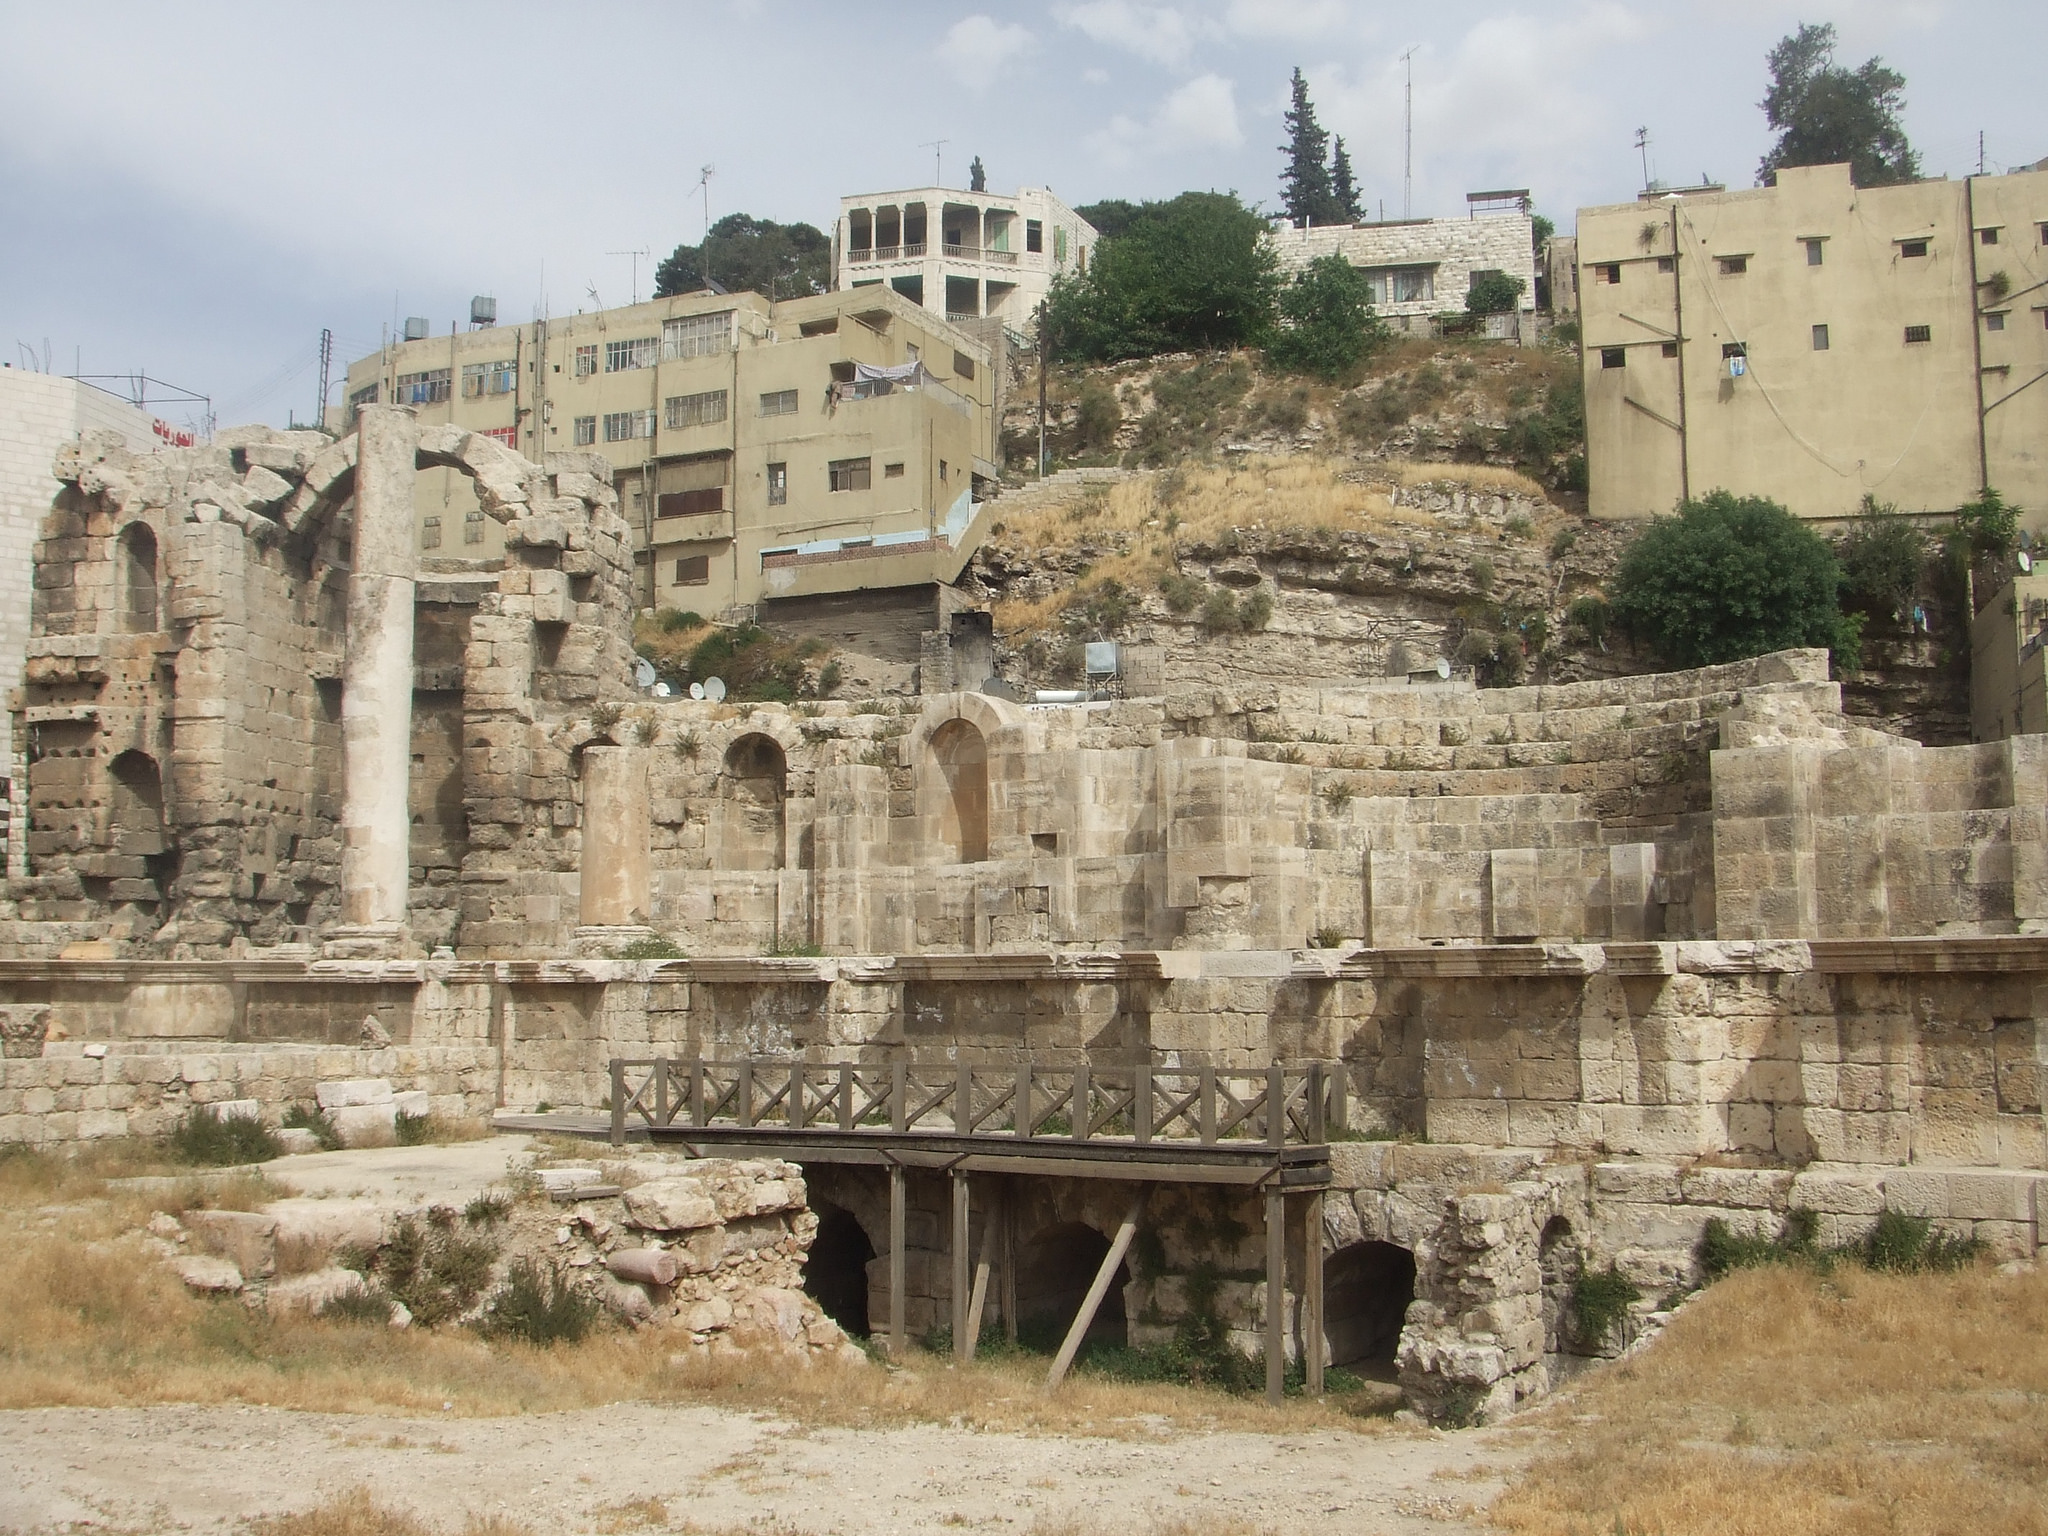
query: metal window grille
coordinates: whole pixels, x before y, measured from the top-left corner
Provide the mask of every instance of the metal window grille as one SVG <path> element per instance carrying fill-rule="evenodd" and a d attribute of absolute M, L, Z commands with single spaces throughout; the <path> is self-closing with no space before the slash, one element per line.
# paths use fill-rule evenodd
<path fill-rule="evenodd" d="M 394 402 L 403 405 L 415 405 L 441 403 L 450 400 L 451 384 L 450 369 L 442 368 L 402 375 L 396 381 Z"/>
<path fill-rule="evenodd" d="M 651 366 L 658 360 L 659 344 L 657 337 L 647 337 L 616 341 L 608 341 L 605 345 L 605 369 L 607 373 L 635 370 Z"/>
<path fill-rule="evenodd" d="M 675 563 L 673 585 L 708 585 L 709 556 L 700 555 L 678 558 Z"/>
<path fill-rule="evenodd" d="M 833 461 L 828 464 L 830 490 L 834 492 L 864 490 L 870 489 L 872 482 L 872 458 L 863 458 Z"/>
<path fill-rule="evenodd" d="M 1904 328 L 1904 341 L 1908 344 L 1919 344 L 1931 342 L 1931 325 L 1912 325 Z"/>
<path fill-rule="evenodd" d="M 596 345 L 577 346 L 575 353 L 575 376 L 586 377 L 596 374 L 598 361 L 598 349 Z"/>
<path fill-rule="evenodd" d="M 1903 241 L 1900 246 L 1900 255 L 1904 258 L 1923 258 L 1929 255 L 1929 243 L 1926 239 Z"/>
<path fill-rule="evenodd" d="M 574 418 L 573 439 L 575 446 L 589 446 L 595 444 L 597 432 L 597 418 L 593 415 Z"/>
<path fill-rule="evenodd" d="M 479 434 L 516 450 L 517 428 L 512 426 L 484 429 Z"/>
<path fill-rule="evenodd" d="M 607 442 L 629 441 L 654 436 L 656 413 L 651 410 L 607 413 L 604 417 L 604 437 Z"/>
<path fill-rule="evenodd" d="M 661 356 L 667 360 L 685 359 L 730 351 L 734 312 L 729 310 L 710 314 L 682 317 L 665 321 L 661 339 Z"/>
<path fill-rule="evenodd" d="M 1725 276 L 1742 275 L 1747 272 L 1747 256 L 1730 256 L 1719 258 L 1718 265 L 1720 273 Z"/>
<path fill-rule="evenodd" d="M 356 410 L 367 404 L 377 403 L 380 396 L 380 385 L 373 383 L 350 394 L 347 400 L 351 409 Z"/>
<path fill-rule="evenodd" d="M 787 501 L 787 463 L 769 463 L 767 467 L 767 500 L 769 505 L 784 505 Z"/>
<path fill-rule="evenodd" d="M 465 515 L 464 528 L 464 543 L 474 545 L 484 542 L 484 528 L 485 514 L 479 509 L 472 509 Z"/>
<path fill-rule="evenodd" d="M 759 400 L 761 417 L 769 417 L 794 414 L 798 411 L 798 391 L 794 389 L 762 393 Z"/>
<path fill-rule="evenodd" d="M 441 530 L 441 519 L 437 516 L 428 516 L 422 521 L 421 536 L 421 545 L 423 549 L 435 549 L 440 547 L 442 535 Z"/>
<path fill-rule="evenodd" d="M 666 424 L 671 430 L 725 421 L 727 417 L 728 394 L 724 389 L 666 399 Z"/>

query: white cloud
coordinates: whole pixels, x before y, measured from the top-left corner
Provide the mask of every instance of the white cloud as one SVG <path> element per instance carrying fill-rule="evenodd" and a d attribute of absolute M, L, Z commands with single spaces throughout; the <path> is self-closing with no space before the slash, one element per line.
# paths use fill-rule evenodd
<path fill-rule="evenodd" d="M 1351 6 L 1344 0 L 1232 0 L 1225 12 L 1225 23 L 1232 32 L 1245 36 L 1301 39 L 1321 36 L 1344 29 L 1353 22 Z"/>
<path fill-rule="evenodd" d="M 1084 82 L 1093 85 L 1108 84 L 1111 78 L 1107 70 L 1096 67 L 1091 67 L 1083 70 L 1081 77 Z"/>
<path fill-rule="evenodd" d="M 1125 115 L 1117 116 L 1091 141 L 1106 160 L 1118 165 L 1193 150 L 1233 149 L 1243 144 L 1233 81 L 1210 73 L 1190 80 L 1173 91 L 1142 122 Z"/>
<path fill-rule="evenodd" d="M 963 18 L 949 29 L 937 49 L 938 56 L 968 82 L 979 85 L 991 83 L 1010 62 L 1030 52 L 1034 45 L 1032 34 L 1022 25 L 1000 23 L 984 13 Z"/>
<path fill-rule="evenodd" d="M 1088 3 L 1061 7 L 1055 12 L 1063 26 L 1080 31 L 1095 42 L 1123 49 L 1156 64 L 1175 69 L 1185 67 L 1191 58 L 1199 26 L 1175 8 L 1133 4 L 1128 0 L 1092 0 Z"/>

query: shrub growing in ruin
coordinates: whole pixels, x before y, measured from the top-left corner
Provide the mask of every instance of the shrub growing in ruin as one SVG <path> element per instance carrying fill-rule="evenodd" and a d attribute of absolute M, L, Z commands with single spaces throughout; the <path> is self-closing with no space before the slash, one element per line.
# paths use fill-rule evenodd
<path fill-rule="evenodd" d="M 226 1166 L 264 1162 L 280 1156 L 283 1147 L 275 1133 L 254 1118 L 238 1115 L 222 1117 L 210 1106 L 193 1106 L 169 1137 L 171 1153 L 184 1162 L 207 1166 Z"/>
<path fill-rule="evenodd" d="M 513 1262 L 503 1287 L 493 1296 L 476 1328 L 487 1337 L 515 1338 L 538 1346 L 577 1342 L 589 1334 L 602 1321 L 603 1304 L 573 1288 L 556 1269 L 526 1258 Z"/>

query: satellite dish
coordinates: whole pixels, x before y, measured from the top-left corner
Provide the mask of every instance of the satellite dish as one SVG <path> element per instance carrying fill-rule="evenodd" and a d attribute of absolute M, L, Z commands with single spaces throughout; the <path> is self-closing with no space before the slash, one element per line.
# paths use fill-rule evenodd
<path fill-rule="evenodd" d="M 632 669 L 635 685 L 643 690 L 651 688 L 657 680 L 657 675 L 651 663 L 644 658 L 635 658 Z"/>
<path fill-rule="evenodd" d="M 722 702 L 727 696 L 727 687 L 721 679 L 715 676 L 706 680 L 704 687 L 704 697 L 711 702 Z"/>
<path fill-rule="evenodd" d="M 689 695 L 692 700 L 703 701 L 707 695 L 703 684 L 694 682 L 689 685 Z"/>
<path fill-rule="evenodd" d="M 1440 679 L 1448 680 L 1452 673 L 1452 668 L 1448 659 L 1439 657 L 1435 669 Z"/>
<path fill-rule="evenodd" d="M 2031 555 L 2022 549 L 2017 556 L 2019 568 L 2022 573 L 2031 573 L 2033 561 Z"/>
<path fill-rule="evenodd" d="M 653 695 L 658 698 L 670 698 L 673 694 L 673 690 L 667 682 L 656 682 L 652 690 Z"/>

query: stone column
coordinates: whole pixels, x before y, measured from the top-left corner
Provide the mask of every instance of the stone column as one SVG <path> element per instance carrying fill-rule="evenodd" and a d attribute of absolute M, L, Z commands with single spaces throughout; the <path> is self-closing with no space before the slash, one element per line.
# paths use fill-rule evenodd
<path fill-rule="evenodd" d="M 645 755 L 637 748 L 594 744 L 582 752 L 583 789 L 579 924 L 574 939 L 578 952 L 596 952 L 654 935 L 648 919 L 651 910 L 650 805 Z"/>
<path fill-rule="evenodd" d="M 409 786 L 416 560 L 413 495 L 418 434 L 415 412 L 398 406 L 367 406 L 359 417 L 352 563 L 343 675 L 342 926 L 331 933 L 325 949 L 330 958 L 398 958 L 418 953 L 407 928 L 410 824 Z"/>

